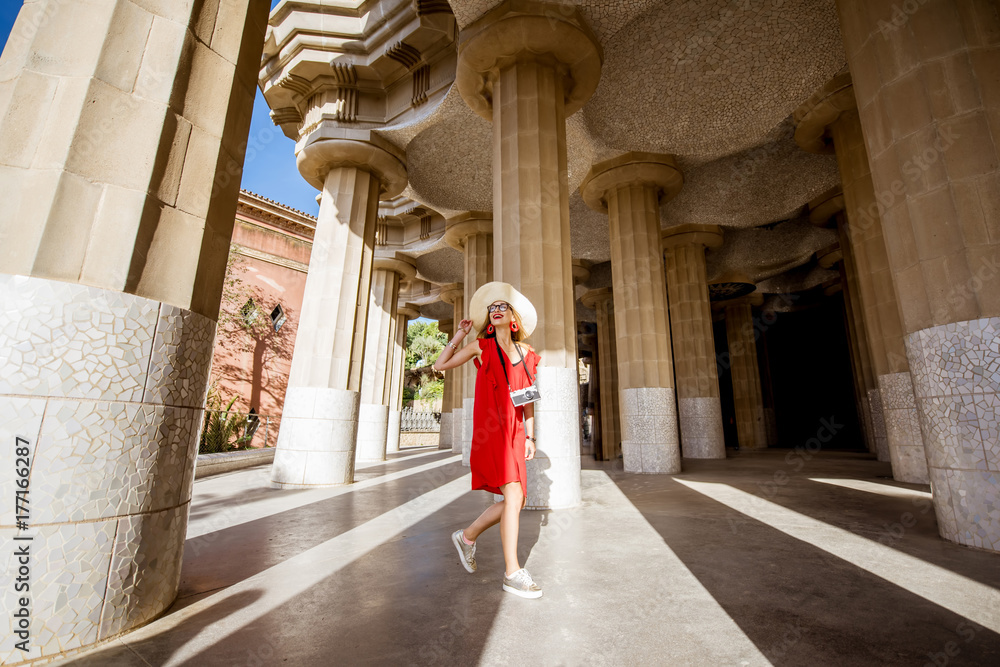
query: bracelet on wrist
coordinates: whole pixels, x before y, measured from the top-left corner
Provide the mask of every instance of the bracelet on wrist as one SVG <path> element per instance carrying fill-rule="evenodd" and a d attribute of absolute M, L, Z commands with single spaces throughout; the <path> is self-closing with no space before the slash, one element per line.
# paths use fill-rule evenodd
<path fill-rule="evenodd" d="M 459 349 L 457 345 L 452 341 L 451 340 L 448 344 L 453 350 L 458 351 Z"/>

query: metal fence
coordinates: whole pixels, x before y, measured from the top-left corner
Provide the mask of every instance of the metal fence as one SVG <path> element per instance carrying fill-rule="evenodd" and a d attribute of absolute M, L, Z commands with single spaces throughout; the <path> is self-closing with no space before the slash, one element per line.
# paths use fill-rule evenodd
<path fill-rule="evenodd" d="M 410 408 L 405 408 L 401 411 L 400 426 L 400 432 L 439 432 L 441 412 L 420 411 L 416 411 Z"/>
<path fill-rule="evenodd" d="M 203 454 L 242 450 L 253 448 L 272 447 L 276 446 L 280 417 L 230 411 L 206 409 L 198 453 Z"/>

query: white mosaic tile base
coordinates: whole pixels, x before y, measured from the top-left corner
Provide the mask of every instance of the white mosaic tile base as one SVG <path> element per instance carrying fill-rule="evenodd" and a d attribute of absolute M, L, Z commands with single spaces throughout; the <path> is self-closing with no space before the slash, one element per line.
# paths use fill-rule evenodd
<path fill-rule="evenodd" d="M 533 509 L 561 509 L 578 506 L 581 501 L 580 468 L 579 381 L 576 368 L 538 367 L 537 372 L 537 383 L 542 396 L 541 400 L 535 403 L 535 431 L 537 446 L 535 459 L 527 462 L 527 478 L 528 497 L 526 507 Z"/>
<path fill-rule="evenodd" d="M 286 393 L 279 436 L 271 471 L 271 485 L 276 488 L 296 488 L 348 484 L 353 482 L 356 445 L 360 407 L 359 392 L 321 387 L 289 387 Z"/>
<path fill-rule="evenodd" d="M 141 297 L 74 284 L 20 276 L 0 275 L 0 439 L 8 443 L 16 435 L 30 439 L 33 460 L 29 479 L 32 497 L 33 654 L 13 654 L 10 618 L 0 651 L 1 661 L 51 656 L 104 639 L 147 621 L 168 606 L 176 595 L 193 473 L 216 324 L 203 316 Z M 0 494 L 13 497 L 13 465 L 0 469 Z M 13 509 L 6 504 L 0 511 L 0 530 L 13 537 Z M 13 561 L 4 560 L 4 579 L 13 572 Z"/>
<path fill-rule="evenodd" d="M 925 484 L 929 483 L 926 459 L 910 372 L 901 372 L 879 376 L 878 381 L 882 402 L 886 436 L 893 473 L 893 478 L 898 481 Z"/>
<path fill-rule="evenodd" d="M 461 413 L 462 418 L 461 435 L 461 444 L 463 456 L 463 464 L 467 466 L 471 456 L 472 440 L 474 428 L 474 410 L 475 398 L 463 398 L 463 407 Z"/>
<path fill-rule="evenodd" d="M 452 422 L 453 416 L 450 410 L 447 412 L 442 413 L 439 425 L 440 429 L 439 434 L 439 449 L 452 449 Z"/>
<path fill-rule="evenodd" d="M 620 407 L 622 431 L 622 446 L 625 471 L 631 473 L 656 474 L 661 473 L 673 474 L 681 471 L 678 425 L 673 388 L 629 388 L 620 390 Z"/>
<path fill-rule="evenodd" d="M 386 446 L 388 430 L 388 406 L 361 403 L 359 410 L 355 458 L 356 462 L 367 461 L 385 461 Z"/>
<path fill-rule="evenodd" d="M 872 429 L 876 456 L 879 461 L 887 462 L 891 459 L 888 443 L 884 412 L 880 392 L 878 389 L 871 389 L 868 393 L 868 400 L 872 421 Z"/>
<path fill-rule="evenodd" d="M 906 341 L 921 429 L 923 434 L 940 534 L 947 539 L 964 544 L 1000 551 L 1000 387 L 1000 318 L 984 318 L 932 327 L 909 335 Z"/>
<path fill-rule="evenodd" d="M 400 430 L 401 414 L 399 410 L 390 410 L 388 417 L 386 451 L 388 453 L 396 453 L 400 451 Z"/>
<path fill-rule="evenodd" d="M 726 458 L 720 398 L 715 397 L 678 398 L 678 407 L 682 452 L 684 458 L 715 459 L 722 459 Z"/>
<path fill-rule="evenodd" d="M 456 409 L 452 409 L 452 423 L 451 425 L 452 433 L 451 437 L 453 453 L 462 455 L 462 464 L 468 468 L 469 462 L 470 449 L 463 449 L 462 437 L 464 428 L 464 412 L 462 408 Z"/>

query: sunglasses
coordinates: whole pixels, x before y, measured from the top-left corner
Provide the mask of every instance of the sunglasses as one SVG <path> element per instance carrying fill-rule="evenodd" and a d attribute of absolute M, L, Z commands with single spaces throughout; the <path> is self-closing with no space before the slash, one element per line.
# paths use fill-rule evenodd
<path fill-rule="evenodd" d="M 502 312 L 506 312 L 509 307 L 507 303 L 501 303 L 497 304 L 492 304 L 487 307 L 488 313 L 492 313 L 496 311 Z"/>

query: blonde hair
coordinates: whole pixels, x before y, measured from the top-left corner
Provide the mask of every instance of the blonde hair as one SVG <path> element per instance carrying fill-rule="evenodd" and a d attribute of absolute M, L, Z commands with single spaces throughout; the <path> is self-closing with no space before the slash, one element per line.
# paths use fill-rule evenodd
<path fill-rule="evenodd" d="M 518 326 L 518 331 L 511 331 L 511 340 L 515 342 L 519 342 L 524 340 L 528 337 L 525 332 L 524 326 L 520 316 L 514 308 L 508 304 L 508 308 L 511 313 L 512 319 Z M 489 336 L 487 332 L 489 324 L 489 318 L 487 318 L 487 325 L 478 333 L 477 338 L 485 338 Z"/>

